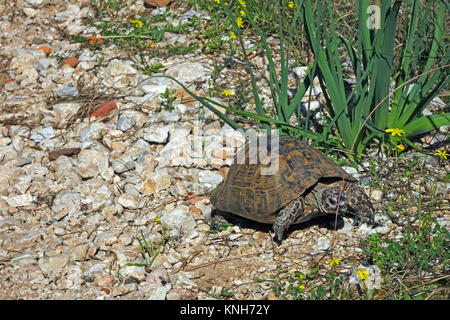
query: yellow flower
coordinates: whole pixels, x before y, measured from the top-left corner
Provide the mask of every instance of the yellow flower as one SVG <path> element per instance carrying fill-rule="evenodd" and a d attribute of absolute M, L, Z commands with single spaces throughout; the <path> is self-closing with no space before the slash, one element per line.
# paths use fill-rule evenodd
<path fill-rule="evenodd" d="M 159 224 L 161 224 L 160 218 L 158 216 L 156 219 L 155 217 L 155 222 Z"/>
<path fill-rule="evenodd" d="M 242 7 L 246 8 L 246 4 L 245 1 L 241 0 L 238 0 Z"/>
<path fill-rule="evenodd" d="M 396 146 L 397 149 L 401 151 L 404 151 L 405 147 L 403 144 L 400 144 Z"/>
<path fill-rule="evenodd" d="M 437 150 L 435 154 L 434 152 L 434 155 L 438 155 L 442 158 L 440 159 L 448 159 L 446 158 L 450 155 L 444 150 L 445 151 Z"/>
<path fill-rule="evenodd" d="M 341 263 L 342 259 L 340 258 L 332 257 L 332 259 L 330 261 L 330 265 L 331 267 L 337 265 Z"/>
<path fill-rule="evenodd" d="M 234 93 L 230 90 L 223 90 L 221 94 L 227 96 L 234 95 Z"/>
<path fill-rule="evenodd" d="M 366 270 L 362 268 L 360 269 L 355 273 L 358 273 L 360 277 L 361 280 L 364 280 L 370 277 L 370 273 Z"/>
<path fill-rule="evenodd" d="M 243 21 L 241 17 L 238 17 L 236 20 L 236 24 L 237 24 L 239 28 L 243 28 Z"/>
<path fill-rule="evenodd" d="M 135 24 L 135 28 L 138 28 L 142 26 L 143 24 L 141 21 L 136 19 L 137 20 L 130 20 L 130 22 Z"/>
<path fill-rule="evenodd" d="M 245 13 L 243 10 L 240 10 L 240 13 L 242 17 L 245 17 L 246 14 Z"/>
<path fill-rule="evenodd" d="M 236 35 L 233 33 L 231 33 L 229 37 L 232 41 L 233 40 L 236 39 Z"/>
<path fill-rule="evenodd" d="M 299 280 L 303 280 L 304 276 L 305 275 L 301 274 L 299 276 Z"/>
<path fill-rule="evenodd" d="M 302 284 L 303 285 L 299 285 L 299 289 L 302 290 L 306 289 L 304 288 L 306 287 Z"/>
<path fill-rule="evenodd" d="M 220 0 L 213 0 L 218 4 L 220 4 Z"/>
<path fill-rule="evenodd" d="M 295 5 L 293 1 L 291 1 L 288 3 L 288 7 L 292 9 L 296 6 Z"/>
<path fill-rule="evenodd" d="M 393 137 L 394 136 L 396 135 L 400 136 L 405 135 L 405 133 L 404 129 L 393 128 L 389 128 L 384 131 L 387 133 L 391 133 Z"/>
<path fill-rule="evenodd" d="M 151 43 L 150 46 L 152 48 L 156 47 L 155 46 L 155 43 Z"/>

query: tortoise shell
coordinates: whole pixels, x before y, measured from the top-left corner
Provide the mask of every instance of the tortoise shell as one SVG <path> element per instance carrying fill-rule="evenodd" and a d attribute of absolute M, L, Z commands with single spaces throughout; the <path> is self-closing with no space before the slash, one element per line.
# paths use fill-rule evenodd
<path fill-rule="evenodd" d="M 269 156 L 274 155 L 273 159 L 278 160 L 278 167 L 269 175 L 261 173 L 270 168 L 270 163 L 263 164 L 261 160 L 256 163 L 254 156 L 257 144 L 257 140 L 245 144 L 243 148 L 236 154 L 234 162 L 231 166 L 226 179 L 216 190 L 211 197 L 211 204 L 219 210 L 236 214 L 262 223 L 274 223 L 277 211 L 293 200 L 304 194 L 307 190 L 316 185 L 319 179 L 324 181 L 340 179 L 353 182 L 357 181 L 340 167 L 317 150 L 311 147 L 304 142 L 288 136 L 279 136 L 279 143 L 272 146 L 268 137 L 268 143 L 257 147 L 259 155 L 264 154 Z M 240 153 L 241 161 L 237 161 Z M 241 160 L 243 156 L 245 162 Z"/>

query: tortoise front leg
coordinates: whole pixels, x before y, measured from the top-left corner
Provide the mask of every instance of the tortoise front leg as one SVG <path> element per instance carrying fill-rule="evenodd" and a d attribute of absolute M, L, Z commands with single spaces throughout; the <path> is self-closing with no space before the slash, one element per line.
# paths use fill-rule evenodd
<path fill-rule="evenodd" d="M 285 207 L 280 210 L 272 227 L 278 237 L 278 241 L 282 240 L 284 232 L 289 228 L 289 226 L 297 220 L 297 218 L 303 214 L 304 204 L 304 197 L 302 196 L 287 204 Z"/>

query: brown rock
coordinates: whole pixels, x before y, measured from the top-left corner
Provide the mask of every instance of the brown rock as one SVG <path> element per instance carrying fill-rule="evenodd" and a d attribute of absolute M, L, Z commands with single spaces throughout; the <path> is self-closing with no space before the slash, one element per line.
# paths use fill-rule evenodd
<path fill-rule="evenodd" d="M 94 45 L 96 44 L 100 45 L 103 44 L 103 40 L 100 38 L 95 37 L 93 36 L 89 36 L 91 37 L 87 37 L 87 39 L 90 45 Z"/>
<path fill-rule="evenodd" d="M 59 156 L 64 155 L 68 155 L 68 156 L 76 154 L 80 152 L 82 150 L 79 148 L 65 148 L 63 149 L 55 150 L 50 152 L 49 155 L 49 160 L 52 161 L 56 160 Z"/>
<path fill-rule="evenodd" d="M 104 103 L 101 106 L 96 109 L 91 113 L 90 117 L 100 118 L 108 116 L 115 110 L 118 110 L 118 108 L 115 102 L 109 101 Z"/>
<path fill-rule="evenodd" d="M 114 279 L 111 275 L 107 274 L 102 277 L 94 282 L 94 285 L 101 287 L 111 287 L 112 283 L 113 283 Z"/>
<path fill-rule="evenodd" d="M 47 46 L 41 46 L 36 49 L 37 50 L 41 50 L 46 54 L 48 55 L 51 51 L 51 49 Z"/>
<path fill-rule="evenodd" d="M 75 57 L 71 57 L 69 58 L 68 58 L 64 60 L 63 59 L 63 63 L 68 65 L 72 67 L 73 68 L 77 67 L 76 66 L 79 62 L 77 58 Z"/>

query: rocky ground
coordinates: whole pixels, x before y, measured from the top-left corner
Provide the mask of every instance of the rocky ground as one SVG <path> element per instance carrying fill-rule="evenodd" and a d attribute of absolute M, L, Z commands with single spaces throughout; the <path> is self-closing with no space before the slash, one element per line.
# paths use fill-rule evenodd
<path fill-rule="evenodd" d="M 346 217 L 342 228 L 335 230 L 316 221 L 291 228 L 287 238 L 279 247 L 274 244 L 270 227 L 244 221 L 218 233 L 209 232 L 208 222 L 212 211 L 208 193 L 224 180 L 220 167 L 245 140 L 243 136 L 222 123 L 212 112 L 203 109 L 177 84 L 166 78 L 151 78 L 134 67 L 130 57 L 111 44 L 96 52 L 70 40 L 61 32 L 87 37 L 99 35 L 97 30 L 86 23 L 95 13 L 90 1 L 68 2 L 57 0 L 0 1 L 0 299 L 224 299 L 274 299 L 271 282 L 261 282 L 256 279 L 274 279 L 281 273 L 300 271 L 306 273 L 317 266 L 324 275 L 333 256 L 342 258 L 340 273 L 350 276 L 359 265 L 364 264 L 360 240 L 375 232 L 399 238 L 405 226 L 417 222 L 417 205 L 410 204 L 417 199 L 419 186 L 424 178 L 439 200 L 435 213 L 441 223 L 448 225 L 448 185 L 435 178 L 446 176 L 449 168 L 434 158 L 422 158 L 421 174 L 405 180 L 397 179 L 408 167 L 408 159 L 387 158 L 364 162 L 358 169 L 346 167 L 347 171 L 358 178 L 377 209 L 377 227 L 353 226 L 351 217 Z M 206 93 L 215 59 L 202 53 L 156 58 L 164 67 L 162 73 L 176 78 L 197 92 Z M 404 203 L 410 215 L 398 216 L 385 214 L 389 202 L 411 192 L 413 197 Z M 145 262 L 139 244 L 143 236 L 154 251 L 152 266 L 128 265 Z M 160 95 L 168 88 L 176 91 L 173 110 L 162 109 Z M 143 13 L 146 9 L 141 1 L 129 1 L 126 11 Z M 254 62 L 261 75 L 260 84 L 264 83 L 264 59 L 258 56 Z M 239 70 L 231 68 L 223 73 L 233 79 L 239 75 Z M 231 144 L 220 147 L 225 136 Z M 179 20 L 189 11 L 179 11 Z M 234 85 L 225 76 L 219 80 Z M 172 34 L 163 41 L 173 41 Z"/>

